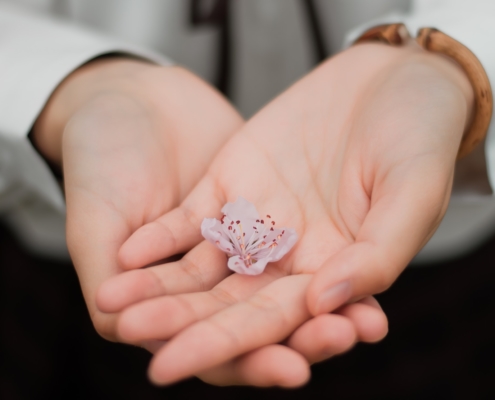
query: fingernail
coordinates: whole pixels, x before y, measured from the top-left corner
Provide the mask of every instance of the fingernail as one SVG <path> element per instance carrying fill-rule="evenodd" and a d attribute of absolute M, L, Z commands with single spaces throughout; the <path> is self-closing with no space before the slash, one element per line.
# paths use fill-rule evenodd
<path fill-rule="evenodd" d="M 344 281 L 328 289 L 322 293 L 319 297 L 317 305 L 317 310 L 318 314 L 327 313 L 334 310 L 346 302 L 350 298 L 351 294 L 351 289 L 349 281 Z"/>

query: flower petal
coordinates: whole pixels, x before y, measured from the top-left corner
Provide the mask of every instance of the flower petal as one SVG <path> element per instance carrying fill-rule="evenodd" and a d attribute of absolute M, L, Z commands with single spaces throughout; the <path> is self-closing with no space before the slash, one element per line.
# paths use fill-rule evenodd
<path fill-rule="evenodd" d="M 222 213 L 226 215 L 233 220 L 250 219 L 259 219 L 259 215 L 254 205 L 242 197 L 240 195 L 234 203 L 226 203 L 222 209 Z"/>
<path fill-rule="evenodd" d="M 268 262 L 268 259 L 263 260 L 259 260 L 248 267 L 245 264 L 239 256 L 234 256 L 229 258 L 228 263 L 228 268 L 235 272 L 242 274 L 249 275 L 257 275 L 261 274 L 264 270 Z"/>
<path fill-rule="evenodd" d="M 205 218 L 201 225 L 201 232 L 204 238 L 210 242 L 214 244 L 221 250 L 225 252 L 233 253 L 234 251 L 233 247 L 229 239 L 223 232 L 222 225 L 220 221 L 214 218 Z"/>

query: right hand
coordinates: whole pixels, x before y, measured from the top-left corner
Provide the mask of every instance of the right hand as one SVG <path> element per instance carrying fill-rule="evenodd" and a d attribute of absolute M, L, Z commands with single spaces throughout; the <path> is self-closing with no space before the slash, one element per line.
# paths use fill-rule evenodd
<path fill-rule="evenodd" d="M 225 270 L 225 255 L 201 237 L 200 228 L 202 218 L 221 217 L 221 206 L 242 196 L 254 204 L 261 216 L 272 214 L 280 226 L 296 229 L 301 239 L 284 258 L 268 265 L 264 273 L 254 277 L 232 274 L 209 292 L 152 299 L 137 305 L 121 314 L 119 333 L 128 339 L 142 340 L 152 335 L 172 339 L 153 359 L 149 373 L 156 383 L 169 384 L 229 361 L 258 348 L 280 342 L 312 317 L 330 312 L 345 304 L 387 289 L 434 232 L 447 208 L 458 147 L 473 108 L 472 89 L 463 71 L 452 62 L 411 44 L 398 48 L 376 44 L 363 44 L 349 49 L 322 64 L 274 100 L 255 116 L 223 147 L 205 176 L 179 207 L 137 230 L 119 251 L 124 262 L 141 256 L 141 265 L 194 248 L 182 259 L 182 265 L 197 265 L 204 275 L 222 260 Z M 154 287 L 146 286 L 144 280 L 131 296 L 149 297 Z M 113 281 L 113 292 L 138 276 Z M 165 308 L 169 317 L 166 323 L 160 322 Z M 118 306 L 107 294 L 106 305 Z"/>
<path fill-rule="evenodd" d="M 67 203 L 67 241 L 91 318 L 98 333 L 108 340 L 121 341 L 116 331 L 117 313 L 100 311 L 96 306 L 96 290 L 104 280 L 121 274 L 125 270 L 118 260 L 118 250 L 134 231 L 179 205 L 201 177 L 220 148 L 244 122 L 229 103 L 207 84 L 182 68 L 174 67 L 163 68 L 139 61 L 121 58 L 109 58 L 91 62 L 73 73 L 57 88 L 35 125 L 34 139 L 43 155 L 56 164 L 63 164 L 64 184 Z M 206 372 L 201 378 L 214 384 L 295 385 L 307 380 L 307 360 L 314 362 L 347 350 L 358 340 L 375 341 L 384 336 L 387 325 L 385 316 L 375 301 L 371 300 L 366 303 L 353 305 L 341 310 L 340 315 L 321 316 L 309 322 L 296 331 L 286 346 L 268 346 Z M 191 269 L 169 267 L 168 295 L 211 289 L 227 275 L 222 263 L 199 285 Z M 149 341 L 138 344 L 155 351 L 159 342 Z M 138 258 L 126 269 L 144 266 Z M 292 368 L 287 369 L 288 359 Z"/>

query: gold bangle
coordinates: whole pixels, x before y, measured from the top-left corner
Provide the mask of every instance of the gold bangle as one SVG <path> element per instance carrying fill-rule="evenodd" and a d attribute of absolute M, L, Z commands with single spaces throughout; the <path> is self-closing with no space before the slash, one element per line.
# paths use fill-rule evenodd
<path fill-rule="evenodd" d="M 461 159 L 471 152 L 485 137 L 491 120 L 493 100 L 489 79 L 483 67 L 475 55 L 466 47 L 459 42 L 440 31 L 434 28 L 420 28 L 416 40 L 421 47 L 428 51 L 444 54 L 457 62 L 465 72 L 473 88 L 475 97 L 475 109 L 471 124 L 463 135 L 460 145 L 457 158 Z M 392 24 L 375 26 L 364 33 L 356 40 L 354 44 L 372 41 L 382 42 L 391 45 L 401 45 L 411 38 L 404 24 L 400 23 Z"/>

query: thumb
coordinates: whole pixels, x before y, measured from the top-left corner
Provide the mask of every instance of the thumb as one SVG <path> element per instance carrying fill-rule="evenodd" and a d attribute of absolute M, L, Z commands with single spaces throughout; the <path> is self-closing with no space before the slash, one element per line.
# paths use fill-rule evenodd
<path fill-rule="evenodd" d="M 453 172 L 434 174 L 423 164 L 420 169 L 414 173 L 394 173 L 373 193 L 370 209 L 360 229 L 354 242 L 328 259 L 315 274 L 308 288 L 307 297 L 308 308 L 314 316 L 331 311 L 350 300 L 354 300 L 370 295 L 382 292 L 389 288 L 413 257 L 427 242 L 438 226 L 446 210 L 452 183 Z"/>

